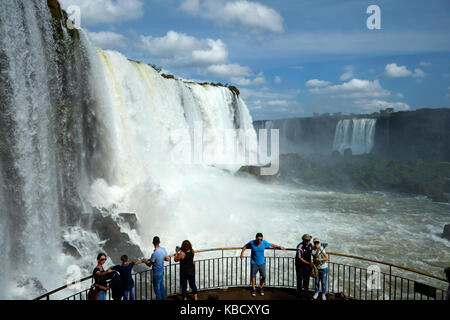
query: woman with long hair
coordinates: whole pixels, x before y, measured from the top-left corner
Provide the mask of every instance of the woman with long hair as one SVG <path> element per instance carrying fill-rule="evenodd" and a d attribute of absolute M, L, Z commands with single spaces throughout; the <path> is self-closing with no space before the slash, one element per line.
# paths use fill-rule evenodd
<path fill-rule="evenodd" d="M 193 260 L 194 256 L 194 251 L 191 244 L 188 240 L 184 240 L 182 244 L 181 248 L 176 247 L 176 253 L 174 257 L 174 262 L 180 262 L 180 285 L 182 289 L 182 296 L 184 300 L 187 300 L 187 284 L 188 282 L 194 296 L 194 300 L 198 300 L 197 289 L 195 282 L 195 269 Z"/>
<path fill-rule="evenodd" d="M 99 253 L 97 257 L 97 265 L 93 272 L 94 280 L 95 281 L 94 285 L 97 289 L 97 294 L 98 292 L 97 299 L 100 300 L 106 300 L 106 293 L 110 288 L 108 287 L 107 280 L 105 276 L 109 274 L 114 271 L 111 266 L 106 272 L 103 267 L 103 266 L 107 259 L 107 257 L 105 253 Z"/>

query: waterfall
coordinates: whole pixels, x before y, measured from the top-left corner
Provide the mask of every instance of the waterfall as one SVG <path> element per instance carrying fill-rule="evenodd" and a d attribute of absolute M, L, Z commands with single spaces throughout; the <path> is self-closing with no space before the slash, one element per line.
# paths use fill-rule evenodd
<path fill-rule="evenodd" d="M 256 155 L 257 141 L 250 114 L 244 101 L 226 87 L 200 84 L 165 78 L 148 65 L 128 60 L 120 53 L 93 48 L 83 30 L 75 31 L 67 29 L 59 16 L 61 11 L 50 11 L 45 0 L 28 1 L 2 0 L 0 4 L 0 192 L 0 252 L 2 256 L 0 280 L 0 298 L 30 298 L 64 284 L 67 265 L 87 266 L 82 272 L 87 273 L 102 244 L 95 233 L 79 229 L 80 215 L 96 207 L 111 210 L 111 214 L 121 211 L 136 212 L 139 220 L 140 235 L 130 234 L 131 240 L 138 244 L 150 244 L 153 233 L 165 235 L 174 244 L 191 229 L 199 233 L 217 228 L 217 219 L 208 216 L 213 212 L 224 219 L 231 213 L 226 207 L 233 205 L 223 195 L 231 189 L 237 190 L 239 186 L 232 174 Z M 92 253 L 78 260 L 63 253 L 62 244 L 64 240 L 83 247 L 78 251 Z"/>
<path fill-rule="evenodd" d="M 334 140 L 333 149 L 343 153 L 345 149 L 350 148 L 353 154 L 361 154 L 368 153 L 372 150 L 374 143 L 375 129 L 376 119 L 345 119 L 339 121 L 336 127 Z"/>

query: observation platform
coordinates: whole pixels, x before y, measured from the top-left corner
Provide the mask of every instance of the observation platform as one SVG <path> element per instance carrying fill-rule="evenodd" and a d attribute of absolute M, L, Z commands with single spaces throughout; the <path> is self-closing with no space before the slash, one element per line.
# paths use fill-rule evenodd
<path fill-rule="evenodd" d="M 353 300 L 444 300 L 448 284 L 445 278 L 430 274 L 417 270 L 385 262 L 367 258 L 332 252 L 327 252 L 329 257 L 328 270 L 327 300 L 344 300 L 344 297 Z M 296 300 L 295 249 L 291 248 L 284 250 L 270 248 L 266 250 L 266 271 L 267 275 L 264 287 L 265 296 L 260 296 L 258 290 L 255 297 L 251 296 L 250 257 L 248 252 L 241 260 L 239 247 L 196 250 L 194 260 L 199 300 Z M 93 280 L 91 275 L 51 291 L 36 298 L 35 300 L 49 299 L 76 300 L 87 300 L 87 293 Z M 150 269 L 133 274 L 135 285 L 135 300 L 154 300 L 155 296 L 152 284 L 152 270 Z M 181 290 L 179 280 L 179 263 L 175 263 L 172 258 L 165 266 L 165 284 L 168 300 L 176 300 L 180 299 Z M 310 278 L 310 293 L 314 290 L 314 279 Z M 111 292 L 107 292 L 107 299 L 111 299 Z M 259 278 L 255 285 L 259 286 Z"/>

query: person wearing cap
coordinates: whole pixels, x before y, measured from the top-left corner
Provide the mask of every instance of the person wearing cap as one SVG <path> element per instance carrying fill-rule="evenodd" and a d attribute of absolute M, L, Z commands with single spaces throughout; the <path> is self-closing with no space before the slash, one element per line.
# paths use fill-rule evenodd
<path fill-rule="evenodd" d="M 160 238 L 157 236 L 155 236 L 152 242 L 155 248 L 149 262 L 147 259 L 143 259 L 143 261 L 147 266 L 152 267 L 153 273 L 153 286 L 156 296 L 156 300 L 166 300 L 166 292 L 164 284 L 164 261 L 170 261 L 170 256 L 167 255 L 166 249 L 160 246 Z"/>
<path fill-rule="evenodd" d="M 313 297 L 314 300 L 318 298 L 319 292 L 319 282 L 321 283 L 322 291 L 322 300 L 326 300 L 327 285 L 328 271 L 328 256 L 324 249 L 321 245 L 320 240 L 317 236 L 313 240 L 313 248 L 312 252 L 313 260 L 314 265 L 318 268 L 318 275 L 315 279 L 315 293 Z"/>
<path fill-rule="evenodd" d="M 311 272 L 313 266 L 313 262 L 311 262 L 312 249 L 311 240 L 311 236 L 308 234 L 304 234 L 302 237 L 302 242 L 297 245 L 296 252 L 295 264 L 296 268 L 297 286 L 297 297 L 309 299 L 309 280 Z"/>
<path fill-rule="evenodd" d="M 262 297 L 264 293 L 263 287 L 265 282 L 266 274 L 264 250 L 268 248 L 277 248 L 285 251 L 284 247 L 273 244 L 271 244 L 263 239 L 263 233 L 256 233 L 256 239 L 249 242 L 242 247 L 241 256 L 241 261 L 244 256 L 244 251 L 247 249 L 251 249 L 251 268 L 252 288 L 251 295 L 256 297 L 256 292 L 255 288 L 256 282 L 256 274 L 259 272 L 261 278 L 259 292 Z"/>

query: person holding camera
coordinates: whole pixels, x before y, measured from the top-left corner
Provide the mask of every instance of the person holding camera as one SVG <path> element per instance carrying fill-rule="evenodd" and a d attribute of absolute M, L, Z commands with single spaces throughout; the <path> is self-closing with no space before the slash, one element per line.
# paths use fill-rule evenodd
<path fill-rule="evenodd" d="M 187 300 L 187 284 L 189 281 L 189 286 L 194 296 L 194 300 L 198 300 L 197 289 L 195 282 L 195 268 L 193 260 L 194 256 L 194 251 L 191 244 L 189 240 L 184 240 L 181 247 L 176 247 L 176 253 L 174 257 L 174 262 L 180 262 L 180 285 L 182 289 L 182 296 L 184 300 Z"/>
<path fill-rule="evenodd" d="M 314 300 L 318 298 L 319 292 L 319 283 L 321 283 L 322 289 L 322 300 L 326 300 L 327 285 L 328 271 L 328 256 L 326 252 L 325 253 L 325 249 L 326 243 L 322 246 L 318 237 L 315 237 L 313 240 L 314 245 L 313 248 L 312 253 L 314 265 L 317 267 L 318 273 L 317 277 L 315 279 L 315 293 L 313 297 Z"/>
<path fill-rule="evenodd" d="M 156 300 L 166 300 L 166 292 L 164 284 L 164 261 L 170 261 L 170 257 L 167 254 L 166 248 L 160 247 L 160 238 L 157 236 L 155 236 L 152 242 L 155 248 L 149 262 L 146 258 L 142 260 L 147 266 L 152 267 L 153 273 L 153 286 L 156 296 Z"/>
<path fill-rule="evenodd" d="M 107 259 L 107 257 L 105 253 L 99 253 L 97 257 L 97 263 L 98 263 L 96 267 L 93 271 L 94 283 L 95 288 L 96 286 L 97 294 L 97 300 L 106 300 L 106 292 L 110 289 L 107 283 L 107 276 L 114 272 L 113 268 L 111 267 L 107 269 L 107 271 L 104 270 L 103 266 Z"/>

